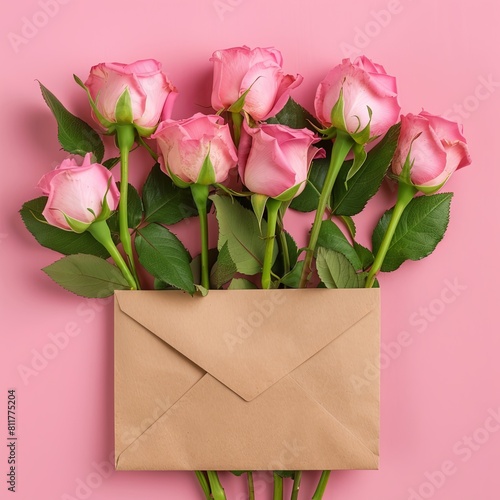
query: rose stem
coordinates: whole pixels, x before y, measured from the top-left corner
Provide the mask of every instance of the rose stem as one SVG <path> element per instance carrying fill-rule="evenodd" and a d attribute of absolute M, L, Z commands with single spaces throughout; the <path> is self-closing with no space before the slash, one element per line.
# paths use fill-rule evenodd
<path fill-rule="evenodd" d="M 311 500 L 320 500 L 322 499 L 325 492 L 328 481 L 330 477 L 331 471 L 323 471 L 320 478 L 317 488 Z"/>
<path fill-rule="evenodd" d="M 202 471 L 195 471 L 196 476 L 205 495 L 206 500 L 210 500 L 211 498 L 211 494 L 209 485 L 207 479 L 206 474 Z"/>
<path fill-rule="evenodd" d="M 393 210 L 388 227 L 369 273 L 365 284 L 365 288 L 370 288 L 374 286 L 375 279 L 383 264 L 386 255 L 388 251 L 396 229 L 403 213 L 406 207 L 413 198 L 417 191 L 415 187 L 401 182 L 399 183 L 397 201 Z"/>
<path fill-rule="evenodd" d="M 248 488 L 248 492 L 249 500 L 255 500 L 254 488 L 253 473 L 250 471 L 248 471 L 247 474 Z"/>
<path fill-rule="evenodd" d="M 274 246 L 276 229 L 278 213 L 282 202 L 271 198 L 267 202 L 267 224 L 266 243 L 262 273 L 262 289 L 269 289 L 271 285 L 271 270 L 273 259 Z"/>
<path fill-rule="evenodd" d="M 325 210 L 330 198 L 333 187 L 341 167 L 352 146 L 353 142 L 347 133 L 341 131 L 337 131 L 337 136 L 334 142 L 331 156 L 330 165 L 325 180 L 319 200 L 314 222 L 311 230 L 309 242 L 306 253 L 299 287 L 304 289 L 307 285 L 308 277 L 311 271 L 311 266 Z"/>
<path fill-rule="evenodd" d="M 273 473 L 274 481 L 274 485 L 273 500 L 283 500 L 283 478 L 280 476 L 275 472 Z"/>
<path fill-rule="evenodd" d="M 116 127 L 117 133 L 117 141 L 120 152 L 121 173 L 120 186 L 119 221 L 119 226 L 120 238 L 124 251 L 126 255 L 133 275 L 137 283 L 137 287 L 140 288 L 136 270 L 130 234 L 128 224 L 128 172 L 129 154 L 135 142 L 135 131 L 133 125 L 119 125 Z"/>
<path fill-rule="evenodd" d="M 207 471 L 209 481 L 213 498 L 215 500 L 226 500 L 226 496 L 223 488 L 220 482 L 216 471 Z"/>
<path fill-rule="evenodd" d="M 207 203 L 209 192 L 209 186 L 198 184 L 191 184 L 191 191 L 199 214 L 201 241 L 201 284 L 207 291 L 210 287 L 209 276 L 208 242 L 208 228 L 207 207 Z"/>
<path fill-rule="evenodd" d="M 300 486 L 302 475 L 302 471 L 295 471 L 294 478 L 293 487 L 292 489 L 291 500 L 298 500 L 298 498 Z"/>
<path fill-rule="evenodd" d="M 137 289 L 137 284 L 135 279 L 131 273 L 125 261 L 112 240 L 111 233 L 106 221 L 98 221 L 93 223 L 89 226 L 88 230 L 97 241 L 102 244 L 109 253 L 129 284 L 131 289 L 133 290 Z"/>

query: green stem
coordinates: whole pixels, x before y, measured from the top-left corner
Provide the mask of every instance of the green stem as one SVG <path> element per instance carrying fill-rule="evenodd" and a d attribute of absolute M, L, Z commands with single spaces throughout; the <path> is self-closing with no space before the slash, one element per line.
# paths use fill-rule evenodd
<path fill-rule="evenodd" d="M 283 478 L 277 474 L 273 472 L 274 482 L 273 500 L 283 500 Z"/>
<path fill-rule="evenodd" d="M 128 174 L 129 154 L 135 142 L 135 128 L 131 125 L 117 125 L 116 129 L 118 146 L 120 151 L 121 175 L 120 184 L 119 225 L 120 239 L 129 264 L 132 272 L 137 283 L 139 286 L 139 281 L 137 275 L 132 247 L 131 237 L 128 225 Z"/>
<path fill-rule="evenodd" d="M 206 500 L 210 500 L 211 498 L 210 486 L 209 486 L 207 478 L 205 473 L 201 471 L 195 471 L 196 476 L 205 495 Z"/>
<path fill-rule="evenodd" d="M 353 144 L 352 139 L 344 132 L 338 131 L 332 150 L 330 164 L 320 196 L 314 222 L 311 231 L 300 282 L 300 288 L 306 288 L 309 275 L 311 271 L 311 266 L 325 210 L 330 199 L 333 187 L 343 163 Z"/>
<path fill-rule="evenodd" d="M 224 489 L 221 484 L 218 477 L 217 472 L 213 471 L 207 471 L 209 481 L 212 495 L 214 500 L 226 500 L 226 497 Z"/>
<path fill-rule="evenodd" d="M 262 279 L 261 281 L 263 289 L 269 289 L 271 285 L 271 271 L 273 260 L 274 247 L 278 214 L 282 202 L 271 198 L 267 202 L 267 224 L 266 243 L 262 273 Z"/>
<path fill-rule="evenodd" d="M 317 488 L 311 500 L 320 500 L 322 499 L 324 494 L 330 477 L 331 471 L 323 471 L 320 478 Z"/>
<path fill-rule="evenodd" d="M 401 182 L 399 183 L 397 201 L 393 210 L 390 221 L 383 239 L 372 266 L 367 277 L 365 288 L 369 288 L 373 287 L 376 277 L 382 266 L 400 219 L 406 207 L 413 198 L 417 191 L 417 189 L 413 186 Z"/>
<path fill-rule="evenodd" d="M 283 266 L 284 270 L 283 275 L 285 275 L 289 273 L 291 269 L 290 255 L 289 253 L 288 242 L 284 231 L 283 216 L 280 210 L 278 221 L 278 229 L 279 241 L 281 253 L 283 257 Z"/>
<path fill-rule="evenodd" d="M 142 147 L 143 146 L 146 149 L 155 162 L 159 161 L 158 160 L 158 156 L 145 141 L 141 136 L 138 136 L 138 141 Z"/>
<path fill-rule="evenodd" d="M 129 284 L 131 289 L 133 290 L 137 289 L 137 285 L 136 281 L 122 256 L 118 250 L 112 239 L 111 233 L 106 221 L 96 221 L 89 226 L 88 230 L 96 240 L 104 246 Z"/>
<path fill-rule="evenodd" d="M 208 229 L 207 206 L 209 191 L 209 186 L 198 184 L 192 184 L 191 189 L 192 195 L 198 210 L 200 223 L 201 245 L 201 284 L 207 291 L 210 287 L 209 276 L 208 240 Z"/>
<path fill-rule="evenodd" d="M 241 135 L 241 130 L 243 122 L 243 117 L 240 113 L 232 112 L 231 113 L 231 118 L 233 130 L 233 137 L 236 147 L 238 147 L 240 141 Z"/>
<path fill-rule="evenodd" d="M 254 483 L 253 477 L 253 473 L 250 471 L 248 473 L 247 471 L 248 490 L 248 494 L 249 500 L 255 500 Z"/>
<path fill-rule="evenodd" d="M 293 487 L 292 489 L 291 500 L 298 500 L 298 498 L 300 486 L 302 475 L 302 471 L 295 471 L 294 478 Z"/>

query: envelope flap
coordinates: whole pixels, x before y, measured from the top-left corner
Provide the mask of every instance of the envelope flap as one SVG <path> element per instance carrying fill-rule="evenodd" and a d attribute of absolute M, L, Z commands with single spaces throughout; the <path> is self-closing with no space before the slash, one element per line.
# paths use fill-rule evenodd
<path fill-rule="evenodd" d="M 373 311 L 379 312 L 379 291 L 375 289 L 345 289 L 339 290 L 317 289 L 299 290 L 288 289 L 284 290 L 211 290 L 207 297 L 191 297 L 181 291 L 115 291 L 117 303 L 122 313 L 130 317 L 210 374 L 245 400 L 250 401 L 302 364 Z M 378 314 L 373 314 L 374 321 L 378 322 Z"/>

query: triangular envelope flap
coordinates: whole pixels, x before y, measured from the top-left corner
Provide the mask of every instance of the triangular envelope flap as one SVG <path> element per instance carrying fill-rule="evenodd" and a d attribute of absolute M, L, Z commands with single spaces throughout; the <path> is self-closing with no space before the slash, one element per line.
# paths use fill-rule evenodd
<path fill-rule="evenodd" d="M 379 307 L 379 291 L 375 289 L 311 289 L 305 290 L 288 289 L 284 290 L 211 290 L 207 297 L 191 296 L 179 291 L 115 291 L 120 310 L 142 325 L 221 382 L 247 401 L 252 400 L 319 351 L 373 310 Z"/>

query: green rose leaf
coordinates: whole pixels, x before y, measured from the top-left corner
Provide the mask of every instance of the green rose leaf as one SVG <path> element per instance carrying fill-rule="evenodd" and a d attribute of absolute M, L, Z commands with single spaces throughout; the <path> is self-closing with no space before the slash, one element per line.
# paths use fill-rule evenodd
<path fill-rule="evenodd" d="M 324 220 L 321 225 L 317 245 L 321 247 L 342 253 L 356 270 L 362 270 L 362 263 L 357 252 L 349 242 L 342 232 L 332 220 Z"/>
<path fill-rule="evenodd" d="M 292 270 L 288 273 L 281 279 L 281 283 L 286 286 L 290 288 L 300 288 L 300 281 L 304 264 L 303 260 L 296 263 Z"/>
<path fill-rule="evenodd" d="M 367 273 L 357 273 L 347 258 L 342 254 L 333 250 L 320 247 L 318 250 L 316 265 L 319 277 L 327 288 L 363 288 L 365 284 Z"/>
<path fill-rule="evenodd" d="M 39 83 L 43 98 L 55 117 L 58 125 L 58 138 L 61 145 L 64 150 L 72 154 L 83 156 L 87 153 L 92 152 L 99 163 L 102 161 L 104 154 L 104 145 L 98 133 L 84 121 L 70 113 L 54 95 L 45 87 Z"/>
<path fill-rule="evenodd" d="M 274 473 L 281 477 L 285 479 L 287 478 L 294 479 L 295 477 L 295 471 L 286 471 L 280 470 L 282 471 L 274 471 Z"/>
<path fill-rule="evenodd" d="M 129 228 L 136 229 L 142 221 L 143 215 L 143 207 L 141 199 L 136 189 L 133 185 L 129 184 L 128 187 L 128 199 L 127 201 L 128 223 Z M 114 238 L 119 241 L 119 216 L 117 210 L 107 221 Z M 118 189 L 120 189 L 120 182 L 117 182 Z"/>
<path fill-rule="evenodd" d="M 226 243 L 231 257 L 236 266 L 237 271 L 243 274 L 250 275 L 254 275 L 261 272 L 264 258 L 266 243 L 264 238 L 261 233 L 257 219 L 252 211 L 243 207 L 237 202 L 226 196 L 214 195 L 210 197 L 213 201 L 216 207 L 216 214 L 219 225 L 219 234 L 218 247 L 220 252 Z M 266 234 L 267 228 L 267 223 L 262 221 L 262 234 Z M 276 257 L 278 249 L 276 244 L 274 250 L 274 257 L 273 262 Z"/>
<path fill-rule="evenodd" d="M 403 212 L 381 269 L 384 273 L 396 270 L 406 260 L 419 260 L 431 254 L 442 239 L 448 226 L 452 193 L 441 193 L 428 196 L 420 196 L 412 199 Z M 372 238 L 374 252 L 376 255 L 389 224 L 393 208 L 384 214 L 375 228 Z"/>
<path fill-rule="evenodd" d="M 305 187 L 301 194 L 292 200 L 290 207 L 301 212 L 310 212 L 317 209 L 321 192 L 329 167 L 329 158 L 321 158 L 319 159 L 313 160 L 309 173 L 307 182 Z"/>
<path fill-rule="evenodd" d="M 369 152 L 365 161 L 359 169 L 346 184 L 349 172 L 352 166 L 352 161 L 345 162 L 340 171 L 333 190 L 332 197 L 332 210 L 335 215 L 352 216 L 357 214 L 362 211 L 366 204 L 377 192 L 384 178 L 391 161 L 396 148 L 400 130 L 400 125 L 398 124 L 391 127 L 380 143 Z"/>
<path fill-rule="evenodd" d="M 216 262 L 212 268 L 211 272 L 210 281 L 213 288 L 218 289 L 231 280 L 237 271 L 236 265 L 233 261 L 229 252 L 228 243 L 226 242 L 222 247 L 217 258 Z"/>
<path fill-rule="evenodd" d="M 354 241 L 354 248 L 360 260 L 362 265 L 361 270 L 367 270 L 373 264 L 374 260 L 374 256 L 372 252 L 367 248 Z"/>
<path fill-rule="evenodd" d="M 40 245 L 63 254 L 67 255 L 83 253 L 105 258 L 109 257 L 107 250 L 99 243 L 94 238 L 90 233 L 86 232 L 79 234 L 69 231 L 64 230 L 48 224 L 42 214 L 48 198 L 44 196 L 25 202 L 20 211 L 21 217 L 26 227 L 35 238 Z"/>
<path fill-rule="evenodd" d="M 258 287 L 253 283 L 246 279 L 242 278 L 234 278 L 231 282 L 228 288 L 230 290 L 234 290 L 253 289 L 257 289 Z"/>
<path fill-rule="evenodd" d="M 145 211 L 145 221 L 150 223 L 155 222 L 162 224 L 169 225 L 174 224 L 186 218 L 199 214 L 191 194 L 191 190 L 177 187 L 167 175 L 161 171 L 159 164 L 156 164 L 152 169 L 144 185 L 143 192 L 143 199 Z"/>
<path fill-rule="evenodd" d="M 156 278 L 161 281 L 191 294 L 194 294 L 196 290 L 190 265 L 191 259 L 189 253 L 177 237 L 166 228 L 157 224 L 151 224 L 137 230 L 135 241 L 135 245 L 140 262 L 146 270 Z"/>
<path fill-rule="evenodd" d="M 120 163 L 120 157 L 112 157 L 103 162 L 102 161 L 102 165 L 106 167 L 109 171 L 110 170 L 119 163 Z"/>
<path fill-rule="evenodd" d="M 287 102 L 280 112 L 274 117 L 268 118 L 267 123 L 274 124 L 279 124 L 287 126 L 291 128 L 298 129 L 306 128 L 311 130 L 316 133 L 318 132 L 313 125 L 313 123 L 316 127 L 321 128 L 321 126 L 314 116 L 299 104 L 291 98 Z"/>
<path fill-rule="evenodd" d="M 130 286 L 117 267 L 105 260 L 92 255 L 80 254 L 76 254 L 67 256 L 44 268 L 43 271 L 57 283 L 67 290 L 83 297 L 92 298 L 104 298 L 112 295 L 115 290 L 129 290 Z"/>

